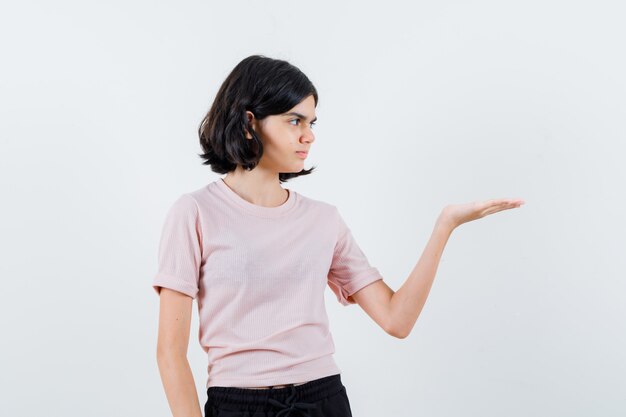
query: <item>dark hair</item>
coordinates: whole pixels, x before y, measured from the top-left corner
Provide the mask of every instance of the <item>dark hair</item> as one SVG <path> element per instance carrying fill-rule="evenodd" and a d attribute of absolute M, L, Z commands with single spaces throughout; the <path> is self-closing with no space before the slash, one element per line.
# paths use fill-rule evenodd
<path fill-rule="evenodd" d="M 274 59 L 259 55 L 253 55 L 244 59 L 235 67 L 222 84 L 209 111 L 202 121 L 198 130 L 200 143 L 204 153 L 198 155 L 204 160 L 203 165 L 209 165 L 214 173 L 224 174 L 235 170 L 238 164 L 249 171 L 257 165 L 263 153 L 263 144 L 248 122 L 246 111 L 251 111 L 257 119 L 263 119 L 268 116 L 283 113 L 294 107 L 308 96 L 313 95 L 317 107 L 318 95 L 313 83 L 296 67 L 284 60 Z M 291 178 L 310 174 L 316 167 L 308 170 L 304 169 L 296 173 L 279 173 L 279 182 L 284 182 Z M 246 139 L 245 134 L 246 130 L 252 135 L 252 139 Z"/>

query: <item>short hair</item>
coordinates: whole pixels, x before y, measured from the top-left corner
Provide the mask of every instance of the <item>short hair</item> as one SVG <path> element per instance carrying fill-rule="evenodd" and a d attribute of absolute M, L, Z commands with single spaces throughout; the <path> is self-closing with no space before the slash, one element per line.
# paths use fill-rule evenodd
<path fill-rule="evenodd" d="M 200 144 L 203 150 L 199 156 L 204 160 L 203 165 L 209 165 L 214 173 L 224 174 L 235 170 L 239 164 L 246 170 L 252 170 L 259 162 L 263 153 L 263 144 L 248 122 L 246 111 L 251 111 L 257 119 L 286 112 L 312 94 L 316 107 L 318 102 L 317 90 L 307 76 L 296 67 L 284 60 L 274 59 L 260 55 L 251 55 L 240 62 L 224 80 L 208 112 L 203 119 L 198 130 Z M 310 174 L 316 167 L 293 173 L 278 173 L 281 184 L 291 178 Z M 246 139 L 245 130 L 252 134 L 252 139 Z"/>

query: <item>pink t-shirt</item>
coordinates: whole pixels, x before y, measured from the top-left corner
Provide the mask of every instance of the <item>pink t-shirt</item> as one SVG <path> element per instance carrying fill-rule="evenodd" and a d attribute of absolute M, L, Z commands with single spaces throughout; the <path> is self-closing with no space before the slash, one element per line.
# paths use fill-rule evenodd
<path fill-rule="evenodd" d="M 364 287 L 383 278 L 377 269 L 371 266 L 354 239 L 336 206 L 304 196 L 290 189 L 287 201 L 276 207 L 265 207 L 250 203 L 235 192 L 220 178 L 197 190 L 183 194 L 173 203 L 165 218 L 158 253 L 158 269 L 152 283 L 157 295 L 164 286 L 197 299 L 199 318 L 199 341 L 208 358 L 208 377 L 206 386 L 256 387 L 305 382 L 341 372 L 333 358 L 335 347 L 329 328 L 323 292 L 328 285 L 344 307 L 355 302 L 347 298 Z"/>

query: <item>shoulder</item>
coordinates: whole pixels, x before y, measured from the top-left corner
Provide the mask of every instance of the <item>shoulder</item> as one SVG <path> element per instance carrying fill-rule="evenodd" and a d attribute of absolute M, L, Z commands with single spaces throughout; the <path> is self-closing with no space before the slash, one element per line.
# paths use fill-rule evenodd
<path fill-rule="evenodd" d="M 182 218 L 194 218 L 198 216 L 199 212 L 198 204 L 192 193 L 187 192 L 178 195 L 170 204 L 169 208 L 167 212 L 167 216 L 171 218 L 173 217 Z"/>
<path fill-rule="evenodd" d="M 338 214 L 338 210 L 336 206 L 328 202 L 318 199 L 312 198 L 301 193 L 297 192 L 297 195 L 300 201 L 300 204 L 304 206 L 308 209 L 312 209 L 320 212 L 327 216 L 335 216 Z"/>
<path fill-rule="evenodd" d="M 301 205 L 306 213 L 307 218 L 313 223 L 321 227 L 323 226 L 325 230 L 332 230 L 335 235 L 340 237 L 343 233 L 345 228 L 345 224 L 338 208 L 336 205 L 329 202 L 304 196 L 300 194 L 298 196 L 301 201 Z"/>
<path fill-rule="evenodd" d="M 213 181 L 198 188 L 187 191 L 180 194 L 174 203 L 174 205 L 179 207 L 180 209 L 192 212 L 199 212 L 204 209 L 211 208 L 221 204 L 221 201 L 218 196 L 216 181 Z"/>
<path fill-rule="evenodd" d="M 179 196 L 173 201 L 172 207 L 185 210 L 197 210 L 197 198 L 190 192 L 179 194 Z"/>

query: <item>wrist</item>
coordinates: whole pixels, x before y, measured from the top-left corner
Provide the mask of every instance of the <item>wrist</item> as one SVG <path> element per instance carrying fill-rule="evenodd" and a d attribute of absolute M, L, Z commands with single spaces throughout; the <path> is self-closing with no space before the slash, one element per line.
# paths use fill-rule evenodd
<path fill-rule="evenodd" d="M 436 222 L 436 227 L 442 228 L 450 232 L 452 232 L 458 225 L 448 214 L 444 208 L 440 214 Z"/>

